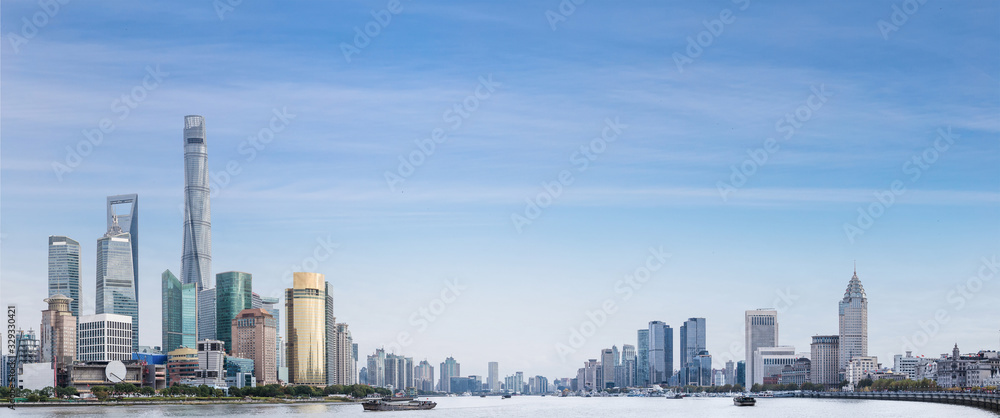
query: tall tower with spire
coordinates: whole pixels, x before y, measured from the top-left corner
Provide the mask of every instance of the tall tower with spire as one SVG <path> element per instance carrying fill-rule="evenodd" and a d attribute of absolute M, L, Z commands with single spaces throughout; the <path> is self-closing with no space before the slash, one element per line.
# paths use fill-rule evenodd
<path fill-rule="evenodd" d="M 857 275 L 855 266 L 854 274 L 849 282 L 843 298 L 839 303 L 839 370 L 845 370 L 848 363 L 853 357 L 868 356 L 867 300 L 866 295 L 860 280 Z"/>

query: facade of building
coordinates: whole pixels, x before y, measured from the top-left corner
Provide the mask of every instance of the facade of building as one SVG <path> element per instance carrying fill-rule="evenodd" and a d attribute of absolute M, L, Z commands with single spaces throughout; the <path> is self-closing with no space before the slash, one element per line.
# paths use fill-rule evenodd
<path fill-rule="evenodd" d="M 385 377 L 386 372 L 385 368 L 387 356 L 384 349 L 378 348 L 373 355 L 368 356 L 367 361 L 367 384 L 378 387 L 385 387 L 387 384 Z"/>
<path fill-rule="evenodd" d="M 351 385 L 356 383 L 355 378 L 356 374 L 356 362 L 354 352 L 355 345 L 347 324 L 343 323 L 338 323 L 334 325 L 336 330 L 334 334 L 334 348 L 333 357 L 335 361 L 334 368 L 335 366 L 334 384 L 345 385 Z M 410 366 L 412 370 L 412 358 Z"/>
<path fill-rule="evenodd" d="M 34 330 L 27 330 L 29 331 L 19 330 L 17 332 L 17 348 L 19 360 L 23 364 L 41 363 L 41 347 L 40 342 Z"/>
<path fill-rule="evenodd" d="M 198 365 L 193 378 L 182 381 L 181 383 L 192 386 L 196 386 L 205 385 L 216 388 L 224 388 L 228 387 L 226 382 L 225 363 L 226 356 L 223 343 L 218 340 L 198 340 L 197 345 Z"/>
<path fill-rule="evenodd" d="M 205 122 L 203 116 L 189 115 L 185 117 L 183 138 L 185 175 L 184 232 L 181 278 L 182 283 L 195 283 L 198 290 L 213 288 L 211 269 L 211 221 L 209 171 L 207 160 L 207 150 Z"/>
<path fill-rule="evenodd" d="M 274 318 L 277 325 L 276 332 L 277 337 L 276 342 L 276 355 L 278 368 L 285 367 L 284 358 L 283 342 L 281 330 L 281 321 L 280 310 L 277 306 L 280 302 L 280 298 L 276 297 L 260 297 L 260 304 L 259 308 L 261 308 L 268 312 Z"/>
<path fill-rule="evenodd" d="M 612 349 L 603 349 L 601 353 L 601 379 L 599 382 L 599 390 L 603 390 L 609 388 L 613 388 L 615 385 L 615 372 L 614 353 Z"/>
<path fill-rule="evenodd" d="M 185 380 L 189 380 L 194 378 L 199 365 L 198 350 L 193 347 L 182 347 L 168 352 L 167 369 L 168 385 L 171 386 Z"/>
<path fill-rule="evenodd" d="M 737 385 L 744 386 L 742 387 L 746 388 L 746 361 L 738 361 L 736 365 L 735 380 Z"/>
<path fill-rule="evenodd" d="M 460 364 L 452 357 L 448 357 L 440 365 L 440 375 L 439 382 L 441 386 L 441 391 L 448 393 L 452 393 L 450 385 L 452 377 L 461 377 Z"/>
<path fill-rule="evenodd" d="M 793 364 L 785 365 L 782 369 L 779 381 L 780 384 L 790 384 L 801 385 L 804 383 L 811 382 L 811 373 L 812 367 L 810 358 L 799 357 Z"/>
<path fill-rule="evenodd" d="M 879 367 L 877 357 L 865 356 L 855 356 L 849 361 L 845 370 L 845 378 L 852 386 L 857 384 L 861 380 L 878 371 Z"/>
<path fill-rule="evenodd" d="M 704 379 L 696 375 L 697 370 L 690 370 L 696 358 L 703 351 L 707 350 L 706 339 L 706 327 L 705 318 L 689 318 L 680 328 L 679 332 L 680 370 L 680 385 L 695 384 L 694 382 L 702 382 Z"/>
<path fill-rule="evenodd" d="M 130 330 L 132 341 L 130 353 L 138 349 L 138 304 L 136 298 L 131 239 L 129 233 L 123 231 L 117 222 L 117 218 L 113 215 L 111 225 L 107 233 L 97 241 L 96 296 L 96 314 L 107 314 L 128 315 L 132 320 L 132 326 Z"/>
<path fill-rule="evenodd" d="M 110 231 L 115 220 L 123 232 L 129 234 L 131 247 L 133 279 L 134 300 L 139 300 L 139 265 L 138 267 L 139 256 L 138 252 L 139 246 L 139 228 L 138 205 L 138 198 L 137 194 L 122 194 L 124 195 L 107 196 L 107 227 Z M 126 210 L 119 214 L 116 208 L 126 208 Z"/>
<path fill-rule="evenodd" d="M 251 359 L 254 363 L 254 374 L 257 383 L 263 385 L 278 383 L 276 354 L 273 349 L 276 338 L 276 321 L 271 314 L 262 309 L 247 309 L 240 312 L 231 322 L 232 349 L 231 354 L 236 357 Z"/>
<path fill-rule="evenodd" d="M 252 307 L 252 277 L 250 273 L 230 271 L 230 272 L 219 273 L 216 277 L 215 297 L 216 303 L 216 314 L 215 318 L 217 323 L 215 339 L 223 341 L 226 352 L 233 350 L 232 333 L 232 321 L 243 311 Z"/>
<path fill-rule="evenodd" d="M 839 335 L 828 335 L 826 336 L 813 336 L 810 348 L 811 372 L 810 370 L 811 383 L 827 385 L 832 386 L 837 385 L 841 382 L 840 375 L 839 354 Z"/>
<path fill-rule="evenodd" d="M 217 313 L 216 302 L 216 290 L 214 287 L 200 290 L 197 290 L 197 340 L 208 339 L 212 340 L 216 339 L 217 327 L 216 317 Z"/>
<path fill-rule="evenodd" d="M 712 357 L 707 350 L 702 350 L 698 355 L 693 358 L 686 368 L 686 377 L 688 382 L 685 384 L 697 386 L 712 386 Z"/>
<path fill-rule="evenodd" d="M 745 314 L 746 362 L 746 385 L 763 384 L 763 377 L 756 374 L 757 368 L 754 363 L 754 359 L 755 353 L 758 348 L 769 347 L 774 347 L 778 345 L 778 330 L 777 311 L 773 309 L 760 309 L 756 310 L 747 310 Z"/>
<path fill-rule="evenodd" d="M 619 387 L 632 387 L 636 386 L 637 355 L 636 346 L 629 344 L 624 344 L 622 351 L 622 359 L 621 366 L 627 369 L 621 373 L 622 380 L 618 380 L 618 373 L 616 370 L 616 381 Z"/>
<path fill-rule="evenodd" d="M 725 384 L 735 384 L 736 382 L 735 376 L 736 372 L 735 368 L 735 364 L 732 360 L 728 360 L 725 364 L 724 377 Z"/>
<path fill-rule="evenodd" d="M 636 356 L 637 356 L 635 377 L 636 375 L 636 385 L 642 387 L 646 387 L 650 385 L 649 374 L 649 330 L 648 329 L 641 329 L 637 331 L 637 343 Z"/>
<path fill-rule="evenodd" d="M 975 388 L 995 385 L 1000 383 L 1000 356 L 997 351 L 981 351 L 975 354 L 961 355 L 956 343 L 950 357 L 944 356 L 936 362 L 936 381 L 940 387 L 951 388 Z"/>
<path fill-rule="evenodd" d="M 434 391 L 434 367 L 425 359 L 420 362 L 415 368 L 414 373 L 414 384 L 417 389 L 426 392 L 430 392 Z"/>
<path fill-rule="evenodd" d="M 195 284 L 183 284 L 168 269 L 161 274 L 162 294 L 162 342 L 163 350 L 168 353 L 181 347 L 194 348 L 197 340 L 197 290 Z"/>
<path fill-rule="evenodd" d="M 325 362 L 326 384 L 331 385 L 338 380 L 337 365 L 337 357 L 338 357 L 336 341 L 336 320 L 334 312 L 334 307 L 333 292 L 329 282 L 324 282 L 324 297 L 325 303 L 324 307 L 325 317 L 324 327 L 325 331 Z"/>
<path fill-rule="evenodd" d="M 80 244 L 76 241 L 64 236 L 50 236 L 48 240 L 48 296 L 62 295 L 71 298 L 70 311 L 74 317 L 80 318 Z"/>
<path fill-rule="evenodd" d="M 911 380 L 917 380 L 917 369 L 921 359 L 917 357 L 913 357 L 911 351 L 906 351 L 906 355 L 894 355 L 894 360 L 893 371 L 907 375 L 907 378 Z"/>
<path fill-rule="evenodd" d="M 133 342 L 132 324 L 133 320 L 130 316 L 103 313 L 94 315 L 87 315 L 79 318 L 77 330 L 78 357 L 79 361 L 86 362 L 131 361 Z"/>
<path fill-rule="evenodd" d="M 848 285 L 843 298 L 839 303 L 839 364 L 841 369 L 845 369 L 849 361 L 855 357 L 864 357 L 868 355 L 867 301 L 864 289 L 855 271 Z"/>
<path fill-rule="evenodd" d="M 766 378 L 770 378 L 776 384 L 780 379 L 780 374 L 785 365 L 792 365 L 800 356 L 796 355 L 794 347 L 790 346 L 781 346 L 777 347 L 759 347 L 755 350 L 753 358 L 753 366 L 755 369 L 753 372 L 754 379 L 758 381 L 753 384 L 767 384 Z"/>
<path fill-rule="evenodd" d="M 499 373 L 498 362 L 488 362 L 488 373 L 487 384 L 489 392 L 497 392 L 500 390 Z"/>
<path fill-rule="evenodd" d="M 325 385 L 327 366 L 326 357 L 327 347 L 326 286 L 324 280 L 324 275 L 316 273 L 294 272 L 293 277 L 293 288 L 286 289 L 286 328 L 287 334 L 286 353 L 289 371 L 289 384 Z"/>
<path fill-rule="evenodd" d="M 71 312 L 71 298 L 61 295 L 55 295 L 44 300 L 48 305 L 48 309 L 42 312 L 42 321 L 40 329 L 40 358 L 41 363 L 51 363 L 54 369 L 73 363 L 76 358 L 77 319 Z"/>
<path fill-rule="evenodd" d="M 254 360 L 249 358 L 244 358 L 236 356 L 226 356 L 224 359 L 224 366 L 227 386 L 240 388 L 247 387 L 256 387 L 258 383 L 256 375 L 257 368 Z"/>
<path fill-rule="evenodd" d="M 667 384 L 673 374 L 673 331 L 670 326 L 661 321 L 651 321 L 649 324 L 649 376 L 651 384 Z"/>

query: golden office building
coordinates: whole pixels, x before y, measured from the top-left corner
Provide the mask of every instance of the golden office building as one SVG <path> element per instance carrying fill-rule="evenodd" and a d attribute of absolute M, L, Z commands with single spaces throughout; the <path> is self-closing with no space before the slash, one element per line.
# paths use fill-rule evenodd
<path fill-rule="evenodd" d="M 76 338 L 77 318 L 73 316 L 70 306 L 73 299 L 60 294 L 58 294 L 44 300 L 48 305 L 48 309 L 42 312 L 41 335 L 41 363 L 55 363 L 56 367 L 72 364 L 76 359 L 77 342 Z"/>
<path fill-rule="evenodd" d="M 326 287 L 324 274 L 297 272 L 293 274 L 293 288 L 286 289 L 286 310 L 287 338 L 286 349 L 289 383 L 322 386 L 326 385 Z"/>

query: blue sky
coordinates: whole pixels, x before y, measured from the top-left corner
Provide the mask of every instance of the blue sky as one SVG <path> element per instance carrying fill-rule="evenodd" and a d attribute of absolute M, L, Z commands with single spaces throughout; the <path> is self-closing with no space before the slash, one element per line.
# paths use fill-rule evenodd
<path fill-rule="evenodd" d="M 25 30 L 25 22 L 46 11 L 35 1 L 3 2 L 0 107 L 0 300 L 20 303 L 22 324 L 37 328 L 43 306 L 47 235 L 67 235 L 82 243 L 84 312 L 93 311 L 95 242 L 105 232 L 104 203 L 108 194 L 140 194 L 140 345 L 160 345 L 160 272 L 180 269 L 183 186 L 182 117 L 191 113 L 206 116 L 210 169 L 221 180 L 228 165 L 235 174 L 213 184 L 213 268 L 252 272 L 257 293 L 281 296 L 286 273 L 309 262 L 322 240 L 338 243 L 333 255 L 314 264 L 335 287 L 337 319 L 349 323 L 363 354 L 410 334 L 402 353 L 436 364 L 453 355 L 467 374 L 485 374 L 487 361 L 500 361 L 500 372 L 567 377 L 602 348 L 635 342 L 635 331 L 658 319 L 676 328 L 688 317 L 707 317 L 708 347 L 718 360 L 742 355 L 743 310 L 778 306 L 781 342 L 807 352 L 811 336 L 837 333 L 837 308 L 855 263 L 869 298 L 870 351 L 886 364 L 913 339 L 917 353 L 935 357 L 957 343 L 966 351 L 998 348 L 997 280 L 969 279 L 1000 255 L 1000 88 L 1000 6 L 993 2 L 926 2 L 885 37 L 879 28 L 903 2 L 883 1 L 822 4 L 795 2 L 586 2 L 562 15 L 559 2 L 404 2 L 385 26 L 375 21 L 389 1 L 242 3 L 220 15 L 211 1 L 136 4 L 132 2 L 68 3 Z M 652 247 L 671 256 L 627 301 L 615 284 L 644 265 Z M 556 350 L 608 299 L 615 303 L 614 313 L 571 354 Z M 512 220 L 566 170 L 573 178 L 520 232 Z M 69 171 L 58 174 L 52 164 L 61 163 L 106 119 L 115 127 Z M 895 183 L 904 188 L 862 234 L 844 232 Z M 622 125 L 615 141 L 597 141 L 583 170 L 580 148 L 600 137 L 609 119 Z M 385 178 L 414 152 L 424 161 L 392 188 Z M 718 186 L 744 164 L 757 169 L 723 199 Z M 367 25 L 379 32 L 346 60 L 343 51 Z M 676 59 L 702 34 L 704 47 L 679 68 Z M 436 302 L 454 279 L 465 289 L 451 303 Z M 446 136 L 429 154 L 418 148 L 437 128 Z M 424 328 L 412 315 L 443 306 L 445 310 Z M 773 149 L 762 166 L 747 159 L 766 145 Z M 124 114 L 121 95 L 143 97 Z M 292 115 L 271 130 L 274 112 Z M 482 88 L 480 79 L 493 79 L 492 92 Z M 821 107 L 811 95 L 826 91 Z"/>

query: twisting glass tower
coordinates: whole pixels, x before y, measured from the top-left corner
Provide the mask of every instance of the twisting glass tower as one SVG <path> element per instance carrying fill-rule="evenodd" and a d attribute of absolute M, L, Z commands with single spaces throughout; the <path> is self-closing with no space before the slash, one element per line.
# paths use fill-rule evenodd
<path fill-rule="evenodd" d="M 199 291 L 213 287 L 211 271 L 211 238 L 209 172 L 207 164 L 207 150 L 204 117 L 195 115 L 185 116 L 184 140 L 185 184 L 184 234 L 181 279 L 181 283 L 195 283 Z"/>

